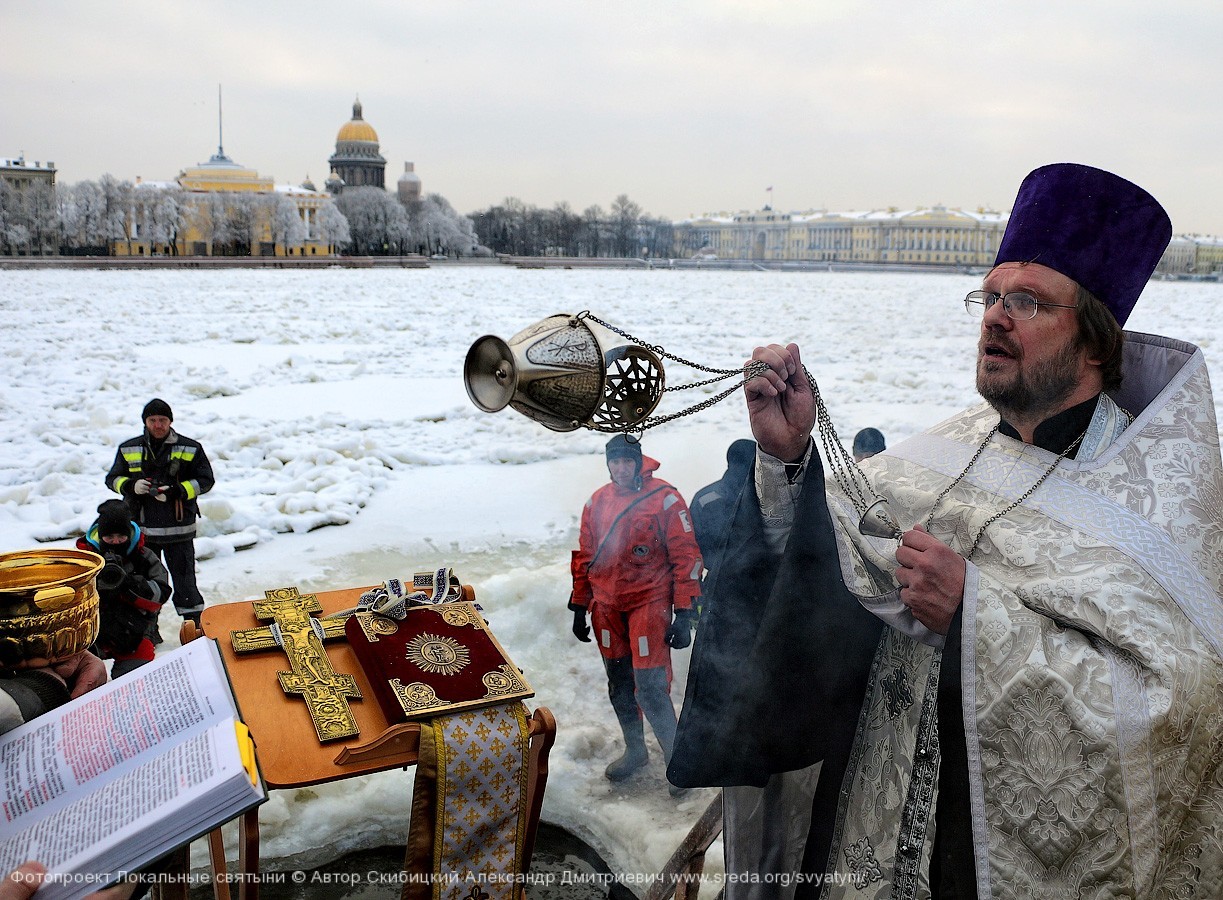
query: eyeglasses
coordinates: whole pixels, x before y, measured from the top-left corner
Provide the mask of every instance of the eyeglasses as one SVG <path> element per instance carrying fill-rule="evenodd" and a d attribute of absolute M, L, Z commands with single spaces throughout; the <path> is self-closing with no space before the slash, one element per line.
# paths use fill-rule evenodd
<path fill-rule="evenodd" d="M 966 310 L 971 314 L 980 317 L 998 301 L 1002 301 L 1004 312 L 1014 320 L 1027 320 L 1035 317 L 1039 306 L 1043 306 L 1068 309 L 1077 309 L 1077 307 L 1041 301 L 1027 292 L 1010 292 L 1004 295 L 992 292 L 978 290 L 967 293 L 964 301 Z"/>

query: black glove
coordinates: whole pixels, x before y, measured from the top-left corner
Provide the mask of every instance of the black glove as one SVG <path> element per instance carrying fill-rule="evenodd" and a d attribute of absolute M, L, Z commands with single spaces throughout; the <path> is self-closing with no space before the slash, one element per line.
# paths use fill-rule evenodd
<path fill-rule="evenodd" d="M 665 634 L 665 640 L 669 647 L 676 649 L 685 649 L 691 642 L 691 632 L 694 611 L 690 609 L 679 609 L 675 611 L 673 622 L 668 627 Z"/>
<path fill-rule="evenodd" d="M 584 642 L 591 642 L 590 629 L 586 622 L 586 610 L 583 608 L 577 608 L 573 610 L 574 616 L 572 627 L 572 631 L 577 640 Z"/>
<path fill-rule="evenodd" d="M 174 482 L 157 488 L 157 491 L 165 496 L 168 501 L 174 501 L 186 498 L 186 491 L 181 483 Z"/>
<path fill-rule="evenodd" d="M 150 599 L 152 595 L 149 589 L 148 579 L 132 571 L 128 571 L 125 576 L 124 587 L 132 593 L 144 599 Z"/>

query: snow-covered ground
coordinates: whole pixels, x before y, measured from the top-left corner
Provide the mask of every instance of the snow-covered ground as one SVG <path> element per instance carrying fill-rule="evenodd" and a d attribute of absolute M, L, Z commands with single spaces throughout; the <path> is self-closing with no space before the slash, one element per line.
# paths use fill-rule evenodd
<path fill-rule="evenodd" d="M 460 373 L 469 344 L 486 332 L 507 337 L 550 314 L 586 310 L 682 357 L 717 367 L 738 368 L 758 343 L 797 340 L 845 441 L 865 425 L 880 427 L 891 444 L 975 401 L 972 364 L 978 325 L 960 302 L 977 278 L 944 275 L 511 269 L 507 267 L 447 267 L 429 270 L 0 272 L 0 551 L 69 545 L 109 495 L 102 482 L 119 442 L 139 432 L 141 406 L 156 395 L 172 404 L 177 430 L 202 442 L 214 465 L 218 486 L 204 497 L 198 580 L 210 605 L 259 597 L 269 588 L 296 584 L 303 592 L 364 585 L 447 564 L 475 588 L 494 631 L 559 721 L 543 817 L 585 838 L 619 872 L 657 872 L 715 793 L 708 789 L 670 798 L 658 752 L 645 774 L 613 787 L 601 773 L 620 745 L 596 649 L 573 640 L 567 611 L 569 557 L 584 499 L 607 478 L 599 433 L 553 433 L 511 411 L 483 414 L 467 400 Z M 276 791 L 261 811 L 263 860 L 267 866 L 314 865 L 353 849 L 403 841 L 411 777 L 389 772 L 294 792 Z M 736 395 L 720 405 L 645 434 L 643 446 L 686 497 L 721 475 L 729 441 L 748 435 L 742 400 Z M 1201 345 L 1215 373 L 1223 368 L 1223 288 L 1216 284 L 1150 284 L 1128 326 Z M 667 414 L 717 392 L 715 387 L 666 394 L 657 412 Z M 676 653 L 675 704 L 681 703 L 689 652 Z M 177 645 L 178 617 L 163 611 L 164 649 Z M 704 376 L 669 363 L 667 384 L 684 384 Z M 708 868 L 721 868 L 717 844 Z"/>

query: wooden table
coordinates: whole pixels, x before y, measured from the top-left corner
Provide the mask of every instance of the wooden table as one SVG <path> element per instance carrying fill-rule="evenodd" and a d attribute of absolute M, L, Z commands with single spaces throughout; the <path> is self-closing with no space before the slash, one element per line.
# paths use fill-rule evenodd
<path fill-rule="evenodd" d="M 320 743 L 304 700 L 283 692 L 276 673 L 290 669 L 285 653 L 278 648 L 235 654 L 230 632 L 261 628 L 268 623 L 257 620 L 251 600 L 206 607 L 198 629 L 189 619 L 180 628 L 181 643 L 203 636 L 216 638 L 242 718 L 254 739 L 259 769 L 269 789 L 296 788 L 417 764 L 421 724 L 388 723 L 350 646 L 343 640 L 326 641 L 323 646 L 333 670 L 355 677 L 363 698 L 348 701 L 360 733 L 352 738 Z M 555 738 L 555 721 L 549 710 L 540 706 L 531 716 L 528 779 L 528 823 L 524 846 L 524 872 L 529 869 L 547 780 L 547 756 Z M 239 881 L 238 898 L 258 897 L 259 845 L 258 807 L 242 815 L 239 828 L 239 869 L 246 877 Z M 208 835 L 215 895 L 220 900 L 230 897 L 220 828 Z M 324 615 L 353 607 L 367 587 L 315 593 Z M 179 849 L 176 866 L 184 873 L 190 869 L 189 845 Z M 185 886 L 181 892 L 160 890 L 162 898 L 186 898 Z M 464 584 L 464 599 L 474 600 L 474 591 Z"/>
<path fill-rule="evenodd" d="M 200 618 L 203 635 L 217 639 L 241 714 L 255 742 L 260 770 L 269 788 L 303 787 L 415 763 L 420 729 L 419 723 L 389 724 L 351 647 L 344 641 L 327 641 L 324 646 L 333 670 L 355 677 L 363 698 L 348 701 L 360 732 L 355 738 L 319 743 L 305 703 L 302 699 L 282 691 L 276 673 L 290 669 L 287 657 L 279 648 L 235 655 L 229 633 L 267 626 L 256 618 L 250 601 L 206 607 Z M 367 587 L 315 593 L 322 607 L 322 615 L 353 607 Z M 189 621 L 183 624 L 183 642 L 198 635 Z"/>

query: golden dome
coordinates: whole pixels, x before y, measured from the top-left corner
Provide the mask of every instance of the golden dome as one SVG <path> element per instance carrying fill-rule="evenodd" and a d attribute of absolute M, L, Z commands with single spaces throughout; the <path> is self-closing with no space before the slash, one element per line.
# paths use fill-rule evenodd
<path fill-rule="evenodd" d="M 337 141 L 364 141 L 377 143 L 379 139 L 374 129 L 367 123 L 363 121 L 350 121 L 341 128 L 337 136 Z"/>
<path fill-rule="evenodd" d="M 342 126 L 337 135 L 337 143 L 354 141 L 378 143 L 379 139 L 377 134 L 373 127 L 362 119 L 362 108 L 359 99 L 353 105 L 353 119 Z"/>

